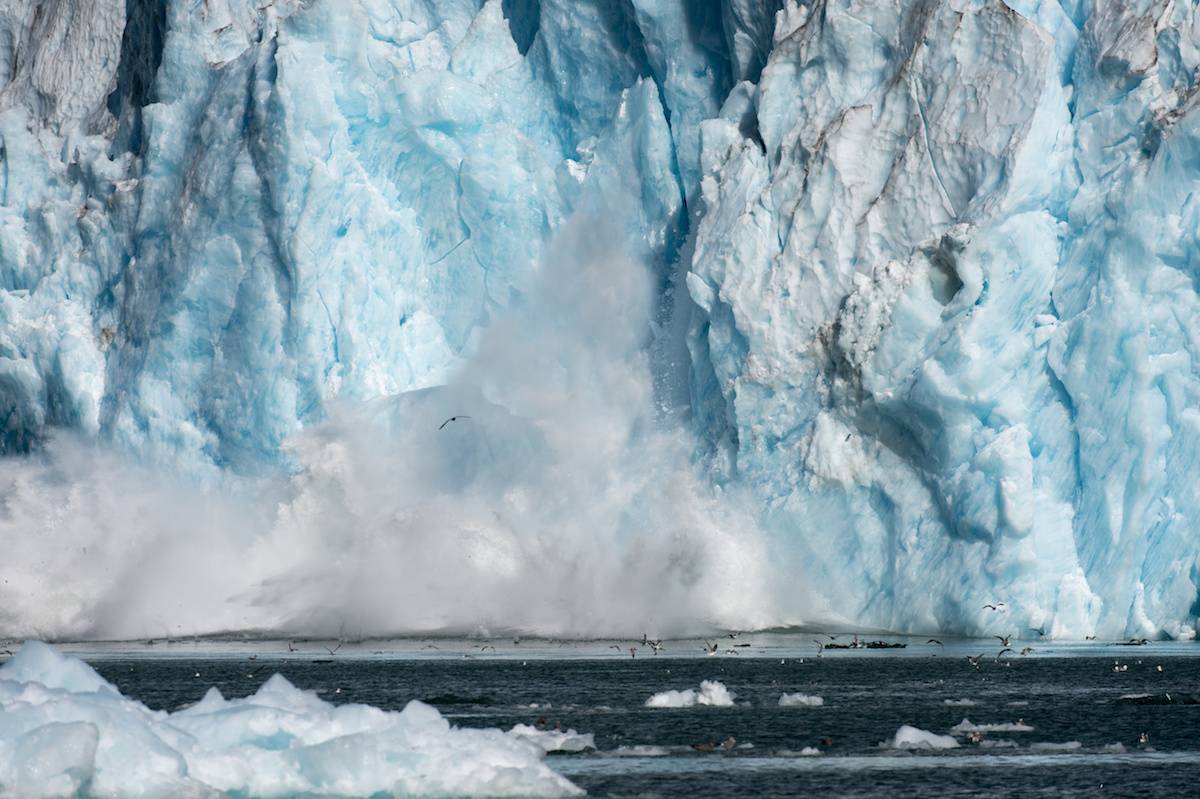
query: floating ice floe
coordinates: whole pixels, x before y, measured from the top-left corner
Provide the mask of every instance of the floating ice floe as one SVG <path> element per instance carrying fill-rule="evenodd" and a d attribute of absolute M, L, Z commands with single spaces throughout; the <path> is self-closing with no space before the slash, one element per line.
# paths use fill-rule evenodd
<path fill-rule="evenodd" d="M 952 735 L 940 735 L 908 725 L 903 725 L 897 731 L 890 742 L 884 745 L 896 749 L 932 749 L 939 750 L 957 748 L 961 745 Z"/>
<path fill-rule="evenodd" d="M 82 661 L 63 655 L 43 643 L 29 642 L 0 669 L 0 795 L 5 796 L 141 796 L 196 796 L 220 793 L 260 797 L 402 795 L 573 796 L 583 792 L 544 764 L 542 745 L 496 730 L 455 729 L 431 706 L 414 700 L 398 713 L 356 704 L 335 706 L 275 675 L 250 697 L 227 700 L 213 687 L 198 704 L 173 713 L 153 710 L 125 696 Z"/>
<path fill-rule="evenodd" d="M 1069 741 L 1065 742 L 1041 742 L 1030 744 L 1030 750 L 1038 752 L 1071 752 L 1076 751 L 1082 748 L 1081 742 L 1077 741 Z"/>
<path fill-rule="evenodd" d="M 824 700 L 821 696 L 807 695 L 803 693 L 785 693 L 780 696 L 778 704 L 782 707 L 795 707 L 799 706 L 808 707 L 818 707 L 824 705 Z"/>
<path fill-rule="evenodd" d="M 1033 731 L 1034 727 L 1025 723 L 1023 719 L 1015 722 L 984 724 L 975 724 L 965 717 L 960 723 L 951 728 L 952 732 L 958 733 L 977 732 L 1028 732 Z"/>
<path fill-rule="evenodd" d="M 706 681 L 701 682 L 700 689 L 670 690 L 657 693 L 646 700 L 645 706 L 656 708 L 682 708 L 693 707 L 698 705 L 705 706 L 728 707 L 734 704 L 734 695 L 729 692 L 725 685 L 718 681 Z"/>
<path fill-rule="evenodd" d="M 973 707 L 977 705 L 977 702 L 966 698 L 961 699 L 947 699 L 943 700 L 943 705 L 949 706 L 968 707 Z"/>
<path fill-rule="evenodd" d="M 799 750 L 782 750 L 777 753 L 782 757 L 813 757 L 822 755 L 821 750 L 815 747 L 807 746 Z"/>
<path fill-rule="evenodd" d="M 511 736 L 536 744 L 546 752 L 576 753 L 595 749 L 594 735 L 590 733 L 586 734 L 577 733 L 574 729 L 563 730 L 559 729 L 544 730 L 530 725 L 518 724 L 507 733 Z"/>
<path fill-rule="evenodd" d="M 665 747 L 649 745 L 635 745 L 631 746 L 621 746 L 612 752 L 613 755 L 623 757 L 661 757 L 669 755 L 670 751 Z"/>

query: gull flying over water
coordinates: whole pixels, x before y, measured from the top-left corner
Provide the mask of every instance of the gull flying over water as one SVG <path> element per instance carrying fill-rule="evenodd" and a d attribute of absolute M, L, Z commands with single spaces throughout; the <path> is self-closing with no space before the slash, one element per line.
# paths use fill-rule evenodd
<path fill-rule="evenodd" d="M 438 430 L 442 430 L 444 428 L 449 424 L 457 421 L 470 419 L 472 417 L 465 415 L 456 415 L 450 417 L 443 422 L 438 428 Z"/>

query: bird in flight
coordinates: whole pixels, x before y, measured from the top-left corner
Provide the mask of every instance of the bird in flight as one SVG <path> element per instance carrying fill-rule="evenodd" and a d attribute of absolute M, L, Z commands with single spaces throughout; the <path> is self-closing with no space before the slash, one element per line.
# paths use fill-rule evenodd
<path fill-rule="evenodd" d="M 470 419 L 472 417 L 465 415 L 455 415 L 457 416 L 452 416 L 447 419 L 439 426 L 438 430 L 441 430 L 447 426 L 448 424 L 462 420 Z"/>
<path fill-rule="evenodd" d="M 1008 647 L 1010 644 L 1011 634 L 1006 636 L 993 635 L 992 637 L 998 639 L 1001 643 L 1003 647 Z"/>
<path fill-rule="evenodd" d="M 1001 602 L 996 603 L 992 604 L 991 603 L 983 605 L 983 609 L 989 609 L 993 611 L 997 611 L 1001 608 L 1005 607 L 1005 603 Z"/>
<path fill-rule="evenodd" d="M 931 638 L 925 643 L 930 644 L 936 644 L 940 646 L 944 646 L 943 642 L 937 639 L 933 639 Z"/>

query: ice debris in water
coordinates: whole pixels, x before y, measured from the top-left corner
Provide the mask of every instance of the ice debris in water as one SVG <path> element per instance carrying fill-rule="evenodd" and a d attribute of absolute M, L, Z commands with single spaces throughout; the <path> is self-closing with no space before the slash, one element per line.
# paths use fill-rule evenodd
<path fill-rule="evenodd" d="M 974 707 L 977 703 L 970 699 L 962 698 L 964 699 L 947 699 L 943 700 L 943 705 L 949 706 L 968 707 Z"/>
<path fill-rule="evenodd" d="M 701 682 L 699 691 L 694 689 L 678 690 L 668 690 L 655 694 L 645 701 L 645 707 L 662 708 L 683 708 L 699 706 L 707 706 L 728 707 L 734 704 L 734 695 L 729 692 L 725 685 L 720 682 L 707 680 Z"/>
<path fill-rule="evenodd" d="M 217 792 L 255 797 L 401 795 L 573 796 L 583 792 L 543 763 L 543 747 L 501 731 L 454 729 L 434 708 L 414 700 L 398 713 L 363 705 L 333 705 L 275 675 L 249 698 L 226 700 L 214 687 L 195 705 L 173 713 L 153 710 L 122 695 L 85 663 L 38 642 L 28 642 L 0 670 L 0 795 L 9 796 L 195 796 Z"/>
<path fill-rule="evenodd" d="M 798 706 L 811 707 L 818 707 L 824 705 L 824 700 L 821 696 L 809 695 L 802 693 L 785 693 L 780 696 L 778 704 L 782 707 L 794 707 Z"/>
<path fill-rule="evenodd" d="M 546 752 L 576 753 L 595 749 L 594 735 L 590 733 L 584 734 L 579 733 L 572 729 L 565 730 L 557 729 L 540 729 L 534 726 L 523 724 L 518 724 L 507 733 L 511 736 L 536 744 Z"/>
<path fill-rule="evenodd" d="M 1049 752 L 1053 753 L 1062 752 L 1071 752 L 1076 751 L 1082 748 L 1082 743 L 1078 741 L 1068 741 L 1066 742 L 1038 742 L 1030 745 L 1030 750 L 1038 752 Z"/>
<path fill-rule="evenodd" d="M 937 734 L 908 725 L 903 725 L 897 731 L 891 740 L 885 745 L 895 749 L 933 749 L 937 750 L 957 748 L 961 745 L 953 736 Z"/>
<path fill-rule="evenodd" d="M 1035 728 L 1021 720 L 1009 723 L 975 724 L 965 718 L 950 730 L 957 733 L 976 732 L 1028 732 Z"/>

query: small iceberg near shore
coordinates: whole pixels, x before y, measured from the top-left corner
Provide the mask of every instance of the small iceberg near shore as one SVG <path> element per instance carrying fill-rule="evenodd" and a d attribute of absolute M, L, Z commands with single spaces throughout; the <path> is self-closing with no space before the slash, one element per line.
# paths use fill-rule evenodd
<path fill-rule="evenodd" d="M 560 797 L 584 793 L 542 762 L 547 747 L 517 734 L 452 727 L 433 706 L 413 700 L 399 713 L 357 704 L 335 706 L 275 675 L 250 697 L 226 700 L 214 687 L 196 705 L 175 712 L 155 711 L 123 695 L 85 663 L 38 642 L 28 642 L 0 670 L 0 796 L 198 796 L 216 793 L 262 797 L 317 795 L 329 797 L 385 795 L 424 796 L 470 795 Z"/>

